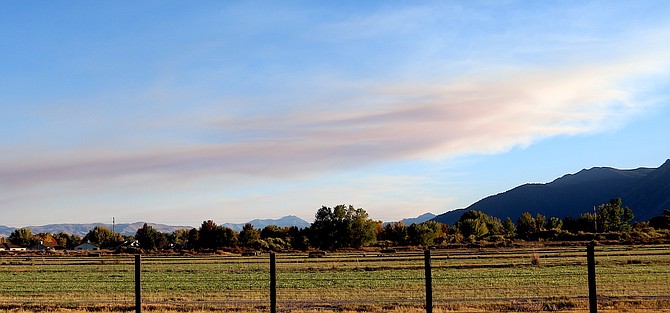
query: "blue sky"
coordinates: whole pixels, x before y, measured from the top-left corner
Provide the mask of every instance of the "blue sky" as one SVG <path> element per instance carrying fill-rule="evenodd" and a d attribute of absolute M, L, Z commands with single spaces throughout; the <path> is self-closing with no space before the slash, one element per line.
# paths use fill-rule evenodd
<path fill-rule="evenodd" d="M 481 198 L 529 182 L 548 182 L 562 175 L 599 165 L 622 168 L 657 167 L 670 157 L 669 133 L 670 7 L 665 1 L 354 1 L 341 3 L 312 1 L 186 2 L 34 2 L 5 2 L 0 5 L 0 195 L 1 225 L 18 226 L 58 223 L 143 221 L 195 226 L 210 218 L 219 223 L 295 215 L 310 221 L 319 207 L 347 204 L 365 208 L 372 218 L 387 221 L 464 207 Z"/>

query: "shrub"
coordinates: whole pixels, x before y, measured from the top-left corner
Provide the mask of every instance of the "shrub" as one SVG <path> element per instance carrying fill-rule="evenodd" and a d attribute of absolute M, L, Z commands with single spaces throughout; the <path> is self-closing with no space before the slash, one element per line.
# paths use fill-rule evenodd
<path fill-rule="evenodd" d="M 539 254 L 540 253 L 534 252 L 531 255 L 531 264 L 535 266 L 540 266 L 541 264 L 541 258 Z"/>

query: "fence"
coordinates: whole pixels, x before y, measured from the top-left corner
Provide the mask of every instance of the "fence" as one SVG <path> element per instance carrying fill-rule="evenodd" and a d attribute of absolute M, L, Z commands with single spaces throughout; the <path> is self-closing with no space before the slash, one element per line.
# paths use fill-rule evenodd
<path fill-rule="evenodd" d="M 335 253 L 319 258 L 310 258 L 305 254 L 285 254 L 244 257 L 237 255 L 177 256 L 88 256 L 51 255 L 39 256 L 7 255 L 0 258 L 0 309 L 27 308 L 78 308 L 135 312 L 165 309 L 184 311 L 204 309 L 262 311 L 268 312 L 319 309 L 349 309 L 361 311 L 399 307 L 413 307 L 421 311 L 431 312 L 433 308 L 533 311 L 569 309 L 598 309 L 589 302 L 604 307 L 624 307 L 670 308 L 670 245 L 652 246 L 600 246 L 586 253 L 584 246 L 566 247 L 536 247 L 433 250 L 429 252 L 401 252 L 386 255 L 378 252 Z"/>

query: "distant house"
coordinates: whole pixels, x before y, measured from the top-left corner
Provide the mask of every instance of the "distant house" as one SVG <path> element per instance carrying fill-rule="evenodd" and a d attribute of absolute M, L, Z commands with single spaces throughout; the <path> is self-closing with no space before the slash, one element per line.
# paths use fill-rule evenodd
<path fill-rule="evenodd" d="M 75 247 L 74 250 L 99 250 L 100 248 L 90 243 L 86 242 Z"/>
<path fill-rule="evenodd" d="M 32 246 L 29 247 L 28 250 L 39 251 L 52 251 L 57 249 L 58 248 L 58 244 L 51 242 L 47 242 L 41 241 L 36 244 Z"/>
<path fill-rule="evenodd" d="M 3 242 L 5 243 L 0 244 L 0 250 L 9 251 L 26 251 L 26 247 L 19 246 L 8 242 Z"/>

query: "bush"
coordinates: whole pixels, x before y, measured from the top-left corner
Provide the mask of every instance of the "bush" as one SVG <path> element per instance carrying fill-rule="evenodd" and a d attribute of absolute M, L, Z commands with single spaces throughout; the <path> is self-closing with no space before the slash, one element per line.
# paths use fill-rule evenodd
<path fill-rule="evenodd" d="M 541 258 L 539 254 L 540 253 L 534 252 L 531 255 L 531 264 L 535 266 L 540 266 L 541 264 Z"/>

